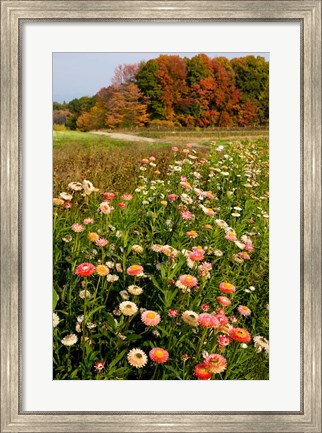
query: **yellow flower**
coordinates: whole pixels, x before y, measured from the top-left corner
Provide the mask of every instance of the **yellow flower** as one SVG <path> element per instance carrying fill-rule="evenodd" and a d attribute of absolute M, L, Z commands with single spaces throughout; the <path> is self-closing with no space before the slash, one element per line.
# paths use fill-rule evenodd
<path fill-rule="evenodd" d="M 88 239 L 92 242 L 97 242 L 99 239 L 100 238 L 98 234 L 94 232 L 90 232 L 87 236 Z"/>
<path fill-rule="evenodd" d="M 105 275 L 109 274 L 109 268 L 107 266 L 103 265 L 100 265 L 96 266 L 96 273 L 101 276 L 107 276 Z"/>

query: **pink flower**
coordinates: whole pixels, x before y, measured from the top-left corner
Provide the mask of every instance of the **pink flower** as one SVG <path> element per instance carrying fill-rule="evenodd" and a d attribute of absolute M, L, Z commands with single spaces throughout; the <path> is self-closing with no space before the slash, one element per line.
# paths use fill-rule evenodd
<path fill-rule="evenodd" d="M 215 326 L 216 324 L 216 319 L 211 314 L 205 313 L 203 313 L 199 315 L 198 319 L 198 323 L 202 326 L 207 328 L 211 328 Z"/>
<path fill-rule="evenodd" d="M 173 309 L 169 309 L 168 312 L 168 316 L 171 317 L 177 317 L 179 312 L 178 311 L 178 310 Z"/>
<path fill-rule="evenodd" d="M 193 238 L 196 238 L 198 235 L 199 234 L 195 231 L 194 230 L 186 232 L 186 236 Z"/>
<path fill-rule="evenodd" d="M 238 323 L 239 319 L 238 321 L 238 318 L 233 315 L 229 317 L 229 321 L 234 324 Z"/>
<path fill-rule="evenodd" d="M 174 146 L 172 147 L 172 151 L 177 152 L 179 150 L 178 147 Z"/>
<path fill-rule="evenodd" d="M 82 232 L 84 229 L 83 225 L 75 223 L 75 225 L 74 223 L 71 227 L 74 232 L 79 233 L 77 232 Z"/>
<path fill-rule="evenodd" d="M 227 282 L 221 282 L 218 289 L 224 293 L 232 294 L 231 293 L 235 292 L 236 288 L 231 284 Z"/>
<path fill-rule="evenodd" d="M 133 276 L 140 275 L 144 274 L 143 273 L 144 268 L 140 265 L 131 265 L 127 270 L 127 274 Z"/>
<path fill-rule="evenodd" d="M 196 261 L 202 261 L 204 258 L 205 251 L 200 247 L 193 247 L 192 252 L 188 254 L 190 255 L 188 256 L 191 260 Z"/>
<path fill-rule="evenodd" d="M 217 301 L 218 301 L 220 305 L 225 306 L 229 306 L 231 303 L 230 299 L 225 296 L 219 296 L 218 298 L 217 296 Z"/>
<path fill-rule="evenodd" d="M 169 357 L 169 353 L 164 349 L 158 347 L 153 349 L 149 352 L 149 356 L 151 360 L 157 363 L 163 363 L 167 361 Z"/>
<path fill-rule="evenodd" d="M 221 315 L 225 315 L 225 310 L 219 307 L 218 308 L 217 307 L 215 311 L 216 313 L 217 316 L 218 314 Z"/>
<path fill-rule="evenodd" d="M 181 151 L 185 154 L 189 154 L 190 152 L 190 150 L 188 149 L 184 149 Z"/>
<path fill-rule="evenodd" d="M 210 306 L 207 304 L 202 304 L 202 306 L 201 307 L 204 312 L 207 312 L 209 310 Z"/>
<path fill-rule="evenodd" d="M 227 324 L 228 323 L 228 319 L 225 315 L 221 314 L 217 314 L 219 315 L 214 316 L 218 322 L 219 323 L 219 327 L 221 327 Z"/>
<path fill-rule="evenodd" d="M 98 372 L 99 370 L 99 372 L 103 370 L 105 366 L 104 362 L 100 361 L 99 361 L 97 362 L 96 362 L 94 367 Z"/>
<path fill-rule="evenodd" d="M 72 207 L 72 203 L 68 202 L 65 202 L 64 205 L 64 207 L 68 209 Z"/>
<path fill-rule="evenodd" d="M 181 181 L 180 183 L 180 187 L 181 186 L 186 189 L 191 190 L 192 188 L 189 182 L 185 181 Z"/>
<path fill-rule="evenodd" d="M 236 233 L 231 232 L 229 233 L 225 236 L 226 241 L 227 240 L 232 241 L 236 241 L 237 239 L 236 235 L 234 234 Z"/>
<path fill-rule="evenodd" d="M 108 243 L 108 242 L 105 238 L 101 238 L 99 239 L 95 242 L 96 246 L 103 247 L 107 245 Z"/>
<path fill-rule="evenodd" d="M 106 215 L 110 213 L 114 208 L 111 206 L 106 202 L 102 202 L 99 207 L 100 211 L 104 214 L 106 214 Z"/>
<path fill-rule="evenodd" d="M 189 211 L 182 211 L 181 214 L 182 219 L 185 220 L 189 220 L 194 219 L 195 216 Z"/>
<path fill-rule="evenodd" d="M 111 192 L 107 192 L 103 194 L 106 199 L 113 199 L 115 198 L 115 194 Z"/>
<path fill-rule="evenodd" d="M 128 194 L 126 193 L 127 194 L 123 194 L 121 198 L 124 200 L 128 201 L 132 200 L 133 197 L 132 194 Z"/>
<path fill-rule="evenodd" d="M 170 202 L 178 200 L 179 196 L 176 194 L 169 194 L 168 197 L 168 201 L 170 201 Z"/>
<path fill-rule="evenodd" d="M 81 263 L 76 269 L 75 274 L 79 276 L 86 277 L 92 275 L 95 271 L 95 267 L 93 264 L 89 263 Z"/>
<path fill-rule="evenodd" d="M 141 316 L 141 321 L 147 326 L 155 326 L 159 324 L 161 320 L 160 315 L 154 311 L 150 310 L 146 310 L 148 311 L 143 312 Z"/>
<path fill-rule="evenodd" d="M 154 156 L 150 156 L 149 159 L 151 161 L 156 161 L 156 158 Z"/>
<path fill-rule="evenodd" d="M 244 252 L 240 252 L 239 254 L 238 252 L 238 256 L 245 260 L 250 260 L 250 257 L 248 253 Z"/>
<path fill-rule="evenodd" d="M 208 371 L 212 374 L 216 374 L 221 373 L 226 369 L 227 363 L 226 359 L 221 355 L 219 354 L 210 354 L 205 360 L 204 362 Z"/>
<path fill-rule="evenodd" d="M 186 182 L 187 181 L 187 177 L 185 176 L 181 176 L 180 180 L 183 182 Z"/>
<path fill-rule="evenodd" d="M 87 225 L 93 223 L 94 223 L 94 219 L 90 218 L 85 218 L 83 221 L 84 224 Z"/>
<path fill-rule="evenodd" d="M 246 242 L 245 246 L 245 250 L 250 252 L 254 250 L 254 246 L 253 245 L 251 242 Z"/>
<path fill-rule="evenodd" d="M 192 148 L 192 144 L 191 143 L 187 143 L 185 146 L 189 148 Z"/>
<path fill-rule="evenodd" d="M 217 341 L 220 346 L 228 346 L 230 344 L 231 340 L 229 336 L 221 334 L 221 335 L 218 336 Z"/>
<path fill-rule="evenodd" d="M 198 282 L 196 277 L 190 275 L 185 274 L 181 276 L 180 275 L 179 280 L 184 286 L 188 287 L 192 287 L 196 286 Z"/>
<path fill-rule="evenodd" d="M 247 306 L 239 305 L 237 309 L 240 314 L 244 316 L 249 316 L 251 313 L 251 311 Z"/>
<path fill-rule="evenodd" d="M 144 158 L 140 161 L 144 164 L 149 163 L 149 159 L 145 158 Z"/>
<path fill-rule="evenodd" d="M 125 202 L 122 202 L 118 203 L 118 206 L 122 209 L 124 209 L 126 207 L 126 203 Z"/>

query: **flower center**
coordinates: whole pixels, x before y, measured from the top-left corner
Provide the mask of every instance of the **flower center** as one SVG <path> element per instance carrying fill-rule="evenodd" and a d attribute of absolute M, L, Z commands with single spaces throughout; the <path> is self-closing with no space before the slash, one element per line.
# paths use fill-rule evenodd
<path fill-rule="evenodd" d="M 159 349 L 155 351 L 155 356 L 159 358 L 161 358 L 163 355 L 163 351 Z"/>
<path fill-rule="evenodd" d="M 147 318 L 152 319 L 154 319 L 156 317 L 155 313 L 151 312 L 147 314 Z"/>

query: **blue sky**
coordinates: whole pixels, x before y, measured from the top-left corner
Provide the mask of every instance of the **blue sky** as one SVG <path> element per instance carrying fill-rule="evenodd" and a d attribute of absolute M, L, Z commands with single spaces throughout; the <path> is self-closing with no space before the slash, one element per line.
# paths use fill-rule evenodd
<path fill-rule="evenodd" d="M 138 63 L 143 60 L 147 60 L 158 57 L 161 54 L 177 54 L 183 57 L 192 57 L 198 53 L 168 53 L 53 53 L 53 100 L 60 103 L 84 96 L 93 96 L 103 87 L 110 85 L 116 67 L 121 64 L 129 64 Z M 224 56 L 228 58 L 240 57 L 248 55 L 262 56 L 269 61 L 269 53 L 214 53 L 206 53 L 209 57 Z"/>

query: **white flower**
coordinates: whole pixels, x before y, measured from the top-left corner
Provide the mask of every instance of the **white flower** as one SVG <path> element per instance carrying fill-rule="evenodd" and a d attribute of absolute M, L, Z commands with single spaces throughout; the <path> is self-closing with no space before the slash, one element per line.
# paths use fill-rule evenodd
<path fill-rule="evenodd" d="M 77 342 L 78 338 L 75 334 L 71 334 L 66 336 L 61 340 L 61 343 L 66 346 L 71 346 L 75 344 Z"/>
<path fill-rule="evenodd" d="M 83 290 L 79 292 L 79 296 L 81 299 L 85 299 L 85 298 L 89 299 L 91 297 L 91 293 L 87 290 Z"/>
<path fill-rule="evenodd" d="M 106 278 L 108 282 L 112 282 L 112 283 L 117 281 L 119 280 L 119 276 L 111 274 L 108 274 L 106 277 Z"/>
<path fill-rule="evenodd" d="M 75 191 L 79 191 L 83 189 L 83 185 L 79 182 L 72 182 L 68 184 L 68 188 L 69 188 Z"/>
<path fill-rule="evenodd" d="M 94 190 L 95 189 L 93 185 L 90 181 L 86 180 L 84 180 L 82 184 L 84 190 L 87 195 L 90 195 Z"/>
<path fill-rule="evenodd" d="M 136 285 L 130 285 L 128 288 L 128 292 L 133 295 L 137 296 L 143 293 L 143 289 L 140 287 Z"/>
<path fill-rule="evenodd" d="M 268 354 L 269 352 L 269 341 L 265 338 L 261 336 L 255 336 L 253 339 L 256 352 L 259 353 L 263 350 Z"/>
<path fill-rule="evenodd" d="M 132 246 L 132 251 L 140 254 L 141 253 L 142 253 L 144 249 L 143 248 L 142 246 L 138 245 L 136 245 L 136 244 Z"/>
<path fill-rule="evenodd" d="M 87 328 L 89 329 L 93 329 L 97 327 L 97 325 L 91 322 L 87 323 Z"/>
<path fill-rule="evenodd" d="M 128 292 L 126 290 L 122 290 L 121 292 L 120 290 L 120 295 L 123 300 L 128 300 L 129 298 Z"/>
<path fill-rule="evenodd" d="M 68 201 L 72 200 L 73 196 L 70 194 L 66 192 L 63 192 L 59 194 L 59 197 L 63 199 Z"/>
<path fill-rule="evenodd" d="M 52 316 L 53 324 L 53 328 L 54 328 L 59 325 L 60 320 L 59 316 L 55 313 L 53 313 L 53 318 Z"/>
<path fill-rule="evenodd" d="M 136 304 L 132 302 L 128 301 L 124 301 L 126 302 L 122 302 L 119 306 L 119 308 L 122 313 L 123 314 L 127 316 L 131 316 L 135 314 L 138 310 L 138 308 Z"/>

